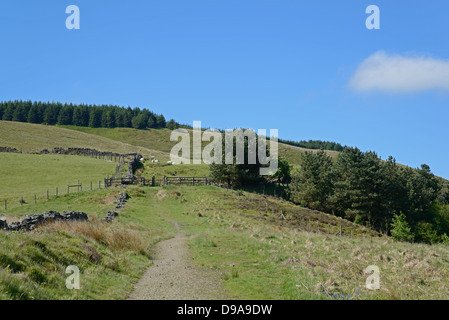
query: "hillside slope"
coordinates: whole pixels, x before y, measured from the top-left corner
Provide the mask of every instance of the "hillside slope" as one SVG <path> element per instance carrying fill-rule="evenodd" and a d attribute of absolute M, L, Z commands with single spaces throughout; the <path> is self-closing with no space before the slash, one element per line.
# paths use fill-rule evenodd
<path fill-rule="evenodd" d="M 171 130 L 167 129 L 152 129 L 140 130 L 129 128 L 116 128 L 112 129 L 108 128 L 95 128 L 71 126 L 62 126 L 65 128 L 99 136 L 113 140 L 122 142 L 137 146 L 160 151 L 168 154 L 171 149 L 177 142 L 170 141 Z M 294 165 L 298 163 L 301 154 L 307 151 L 317 152 L 317 150 L 308 149 L 279 143 L 279 155 L 287 159 L 290 164 Z M 326 151 L 331 157 L 335 158 L 338 152 L 334 151 Z M 205 142 L 201 145 L 205 146 L 209 143 Z M 168 160 L 169 156 L 163 158 L 164 160 Z"/>
<path fill-rule="evenodd" d="M 4 121 L 0 121 L 0 146 L 13 147 L 28 153 L 31 152 L 37 152 L 43 149 L 52 149 L 56 147 L 71 148 L 90 148 L 102 151 L 108 151 L 120 153 L 130 153 L 139 152 L 146 155 L 153 154 L 159 156 L 164 154 L 160 152 L 143 147 L 129 144 L 124 142 L 86 133 L 53 126 L 41 125 L 17 122 Z"/>

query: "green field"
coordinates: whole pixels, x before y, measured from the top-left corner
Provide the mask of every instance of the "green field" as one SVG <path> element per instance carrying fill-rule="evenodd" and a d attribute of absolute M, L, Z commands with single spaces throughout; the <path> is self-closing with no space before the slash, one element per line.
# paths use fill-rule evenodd
<path fill-rule="evenodd" d="M 128 128 L 116 128 L 112 129 L 104 128 L 94 128 L 70 126 L 62 126 L 65 128 L 106 138 L 113 140 L 122 142 L 137 146 L 144 147 L 148 149 L 158 150 L 163 153 L 159 155 L 162 160 L 169 160 L 169 155 L 171 148 L 177 143 L 170 141 L 171 130 L 166 129 L 155 129 L 139 130 Z M 306 151 L 311 151 L 316 152 L 319 150 L 313 150 L 279 143 L 279 155 L 287 159 L 291 165 L 296 165 L 299 161 L 300 155 Z M 338 153 L 335 151 L 327 151 L 325 152 L 335 158 Z M 203 142 L 202 147 L 208 144 Z"/>
<path fill-rule="evenodd" d="M 0 201 L 8 200 L 8 207 L 20 206 L 19 200 L 23 197 L 25 202 L 34 205 L 34 194 L 40 202 L 47 197 L 47 189 L 53 197 L 56 193 L 56 187 L 60 196 L 67 193 L 67 185 L 77 185 L 79 180 L 85 190 L 90 190 L 90 182 L 93 182 L 93 188 L 98 189 L 98 183 L 108 176 L 114 175 L 117 163 L 83 156 L 48 155 L 0 153 L 0 175 L 2 182 L 0 186 Z M 4 206 L 0 206 L 0 212 L 4 212 Z M 72 188 L 71 192 L 79 191 L 76 188 Z"/>
<path fill-rule="evenodd" d="M 61 212 L 67 210 L 87 212 L 89 222 L 54 223 L 41 227 L 30 233 L 0 231 L 0 299 L 125 299 L 144 272 L 152 263 L 151 255 L 154 244 L 175 234 L 174 221 L 178 222 L 190 237 L 189 247 L 196 263 L 218 272 L 230 296 L 236 299 L 333 299 L 326 292 L 355 299 L 449 299 L 449 246 L 397 242 L 368 229 L 337 217 L 301 207 L 275 197 L 208 186 L 186 186 L 152 187 L 132 186 L 98 190 L 98 181 L 115 172 L 116 163 L 87 157 L 73 156 L 0 153 L 2 183 L 0 187 L 0 201 L 8 198 L 8 209 L 4 210 L 0 202 L 0 217 L 10 222 L 29 214 L 37 214 L 52 210 Z M 99 150 L 121 152 L 144 151 L 145 158 L 154 155 L 165 161 L 168 149 L 167 140 L 168 130 L 99 129 L 77 128 L 83 132 L 61 128 L 16 123 L 0 122 L 0 146 L 9 146 L 28 151 L 57 147 L 91 147 Z M 154 175 L 159 181 L 164 176 L 208 176 L 209 168 L 205 165 L 166 165 L 163 161 L 156 165 L 148 161 L 136 174 L 149 178 Z M 131 197 L 112 224 L 96 221 L 114 208 L 116 199 L 121 191 L 127 191 Z M 81 290 L 72 291 L 65 288 L 65 267 L 76 264 L 81 270 Z M 370 264 L 380 268 L 381 289 L 372 291 L 365 288 L 366 275 L 364 271 Z M 283 145 L 285 155 L 294 162 L 304 149 Z M 67 184 L 76 184 L 79 179 L 83 186 L 83 192 L 67 194 Z M 18 200 L 23 196 L 26 203 L 21 205 Z M 46 191 L 50 189 L 50 200 L 46 198 Z M 59 190 L 59 197 L 54 197 L 57 186 Z M 338 236 L 341 224 L 343 236 Z M 95 190 L 90 191 L 90 180 Z M 38 201 L 34 204 L 34 193 Z"/>
<path fill-rule="evenodd" d="M 216 270 L 221 275 L 223 284 L 233 298 L 240 299 L 331 299 L 323 291 L 346 296 L 350 294 L 352 299 L 448 299 L 448 275 L 449 247 L 440 245 L 423 245 L 395 242 L 389 239 L 376 237 L 356 238 L 328 236 L 324 230 L 319 234 L 308 232 L 303 228 L 282 222 L 276 214 L 262 214 L 256 205 L 247 205 L 249 195 L 237 197 L 237 193 L 214 187 L 185 187 L 127 187 L 131 198 L 116 220 L 111 224 L 89 222 L 74 226 L 70 224 L 42 227 L 37 233 L 13 234 L 0 231 L 0 297 L 6 299 L 124 299 L 131 292 L 133 284 L 151 263 L 151 249 L 156 242 L 174 234 L 173 224 L 176 220 L 191 237 L 190 248 L 197 264 Z M 35 213 L 49 209 L 62 210 L 68 206 L 84 211 L 91 217 L 101 217 L 112 205 L 111 200 L 118 195 L 119 189 L 113 189 L 69 195 L 38 205 Z M 82 289 L 75 293 L 66 289 L 64 269 L 68 263 L 80 266 Z M 366 276 L 362 270 L 373 264 L 380 268 L 381 289 L 377 291 L 365 289 Z M 27 211 L 23 208 L 16 208 L 11 214 L 20 216 Z M 358 288 L 360 294 L 354 295 Z"/>
<path fill-rule="evenodd" d="M 54 126 L 50 126 L 17 122 L 4 121 L 0 121 L 0 146 L 11 147 L 16 148 L 26 153 L 34 152 L 38 152 L 44 149 L 51 150 L 56 147 L 69 148 L 89 148 L 101 151 L 106 151 L 120 153 L 131 153 L 140 152 L 146 155 L 153 152 L 143 147 L 139 147 L 118 141 L 109 139 L 95 135 L 91 135 Z"/>

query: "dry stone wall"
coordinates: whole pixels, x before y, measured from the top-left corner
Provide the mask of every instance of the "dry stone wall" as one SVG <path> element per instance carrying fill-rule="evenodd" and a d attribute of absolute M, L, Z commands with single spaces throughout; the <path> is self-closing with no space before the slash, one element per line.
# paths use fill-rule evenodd
<path fill-rule="evenodd" d="M 41 214 L 35 215 L 28 215 L 21 221 L 8 224 L 6 220 L 0 219 L 0 230 L 13 231 L 32 231 L 41 225 L 52 222 L 57 221 L 87 221 L 88 217 L 86 213 L 82 212 L 70 211 L 65 211 L 61 213 L 54 211 L 48 211 Z M 125 203 L 129 197 L 127 193 L 125 192 L 119 194 L 119 198 L 117 200 L 117 204 L 114 210 L 119 210 L 123 208 Z M 118 217 L 118 213 L 114 211 L 108 211 L 107 216 L 99 220 L 102 221 L 112 222 L 117 215 Z"/>

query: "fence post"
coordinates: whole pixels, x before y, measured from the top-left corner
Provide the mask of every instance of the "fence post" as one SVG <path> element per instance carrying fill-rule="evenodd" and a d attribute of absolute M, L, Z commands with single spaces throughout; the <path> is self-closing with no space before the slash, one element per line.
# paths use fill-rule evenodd
<path fill-rule="evenodd" d="M 152 176 L 152 186 L 155 186 L 155 176 Z"/>
<path fill-rule="evenodd" d="M 90 188 L 92 192 L 92 180 L 90 183 Z"/>
<path fill-rule="evenodd" d="M 78 179 L 78 184 L 77 189 L 78 191 L 76 192 L 80 192 L 80 182 Z"/>
<path fill-rule="evenodd" d="M 49 199 L 49 190 L 47 190 L 47 202 Z"/>
<path fill-rule="evenodd" d="M 309 231 L 311 231 L 311 221 L 309 217 L 309 226 L 308 224 L 309 228 Z"/>
<path fill-rule="evenodd" d="M 327 233 L 330 234 L 330 224 L 328 222 L 328 229 Z"/>
<path fill-rule="evenodd" d="M 99 190 L 101 190 L 101 181 L 99 181 Z"/>
<path fill-rule="evenodd" d="M 320 232 L 319 225 L 319 221 L 317 221 L 317 232 L 319 233 Z"/>
<path fill-rule="evenodd" d="M 36 193 L 34 196 L 34 202 L 36 206 L 37 201 L 36 197 Z"/>
<path fill-rule="evenodd" d="M 340 236 L 342 236 L 342 226 L 340 224 Z"/>

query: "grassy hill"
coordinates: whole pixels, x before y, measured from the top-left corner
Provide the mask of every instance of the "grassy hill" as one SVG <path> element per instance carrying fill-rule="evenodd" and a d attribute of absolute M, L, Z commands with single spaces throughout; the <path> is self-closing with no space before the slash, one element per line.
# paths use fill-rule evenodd
<path fill-rule="evenodd" d="M 15 234 L 0 232 L 0 299 L 125 299 L 132 289 L 132 285 L 151 264 L 150 256 L 155 242 L 172 236 L 176 231 L 172 225 L 175 220 L 191 236 L 190 248 L 196 263 L 218 272 L 230 296 L 239 299 L 334 299 L 336 294 L 355 299 L 448 299 L 448 275 L 449 247 L 440 245 L 425 245 L 395 242 L 390 239 L 367 236 L 364 240 L 359 234 L 353 238 L 328 235 L 324 229 L 319 233 L 307 231 L 307 227 L 286 223 L 275 213 L 259 210 L 256 196 L 248 194 L 237 197 L 237 193 L 213 187 L 134 187 L 126 188 L 131 198 L 116 220 L 111 224 L 95 222 L 50 225 L 39 229 L 36 233 Z M 62 210 L 68 206 L 87 212 L 89 217 L 102 216 L 111 206 L 120 189 L 111 189 L 64 196 L 39 205 L 32 212 L 41 212 L 48 209 Z M 81 272 L 81 289 L 75 292 L 65 289 L 65 268 L 67 264 L 79 265 Z M 369 290 L 364 287 L 367 275 L 363 272 L 370 264 L 380 267 L 381 290 Z M 16 208 L 11 214 L 20 216 L 29 211 L 24 208 Z M 287 219 L 298 220 L 292 211 L 287 211 Z M 290 206 L 286 203 L 270 202 L 271 205 Z"/>
<path fill-rule="evenodd" d="M 133 289 L 133 285 L 152 263 L 151 254 L 155 243 L 175 235 L 174 220 L 190 235 L 190 250 L 196 263 L 219 273 L 230 296 L 237 299 L 334 299 L 340 295 L 354 299 L 449 299 L 449 247 L 444 245 L 428 245 L 396 242 L 387 237 L 380 237 L 373 231 L 337 217 L 301 207 L 277 198 L 207 186 L 181 186 L 155 187 L 129 186 L 61 195 L 57 198 L 14 206 L 0 212 L 10 222 L 28 214 L 36 214 L 51 210 L 61 211 L 70 210 L 86 212 L 90 218 L 89 222 L 57 223 L 45 226 L 32 233 L 15 233 L 0 231 L 0 299 L 125 299 Z M 171 147 L 168 130 L 65 128 L 0 121 L 0 146 L 9 146 L 28 151 L 57 147 L 87 147 L 105 151 L 126 152 L 140 151 L 166 160 Z M 22 192 L 32 194 L 51 185 L 66 184 L 72 180 L 89 179 L 113 173 L 117 164 L 88 157 L 0 153 L 0 174 L 6 181 L 0 188 L 0 196 Z M 144 175 L 207 175 L 207 166 L 184 165 L 180 166 L 146 164 Z M 95 222 L 115 206 L 115 200 L 123 190 L 132 196 L 113 223 Z M 65 267 L 76 264 L 81 270 L 81 290 L 73 291 L 65 289 Z M 363 272 L 371 264 L 380 268 L 381 290 L 369 290 L 364 287 L 367 275 Z M 286 145 L 280 147 L 282 155 L 293 161 L 304 149 Z M 341 225 L 343 234 L 339 236 Z"/>
<path fill-rule="evenodd" d="M 0 146 L 13 147 L 28 153 L 31 152 L 37 152 L 43 149 L 52 149 L 56 147 L 70 148 L 68 147 L 90 148 L 102 151 L 108 151 L 120 153 L 130 153 L 139 152 L 146 155 L 151 154 L 159 156 L 162 154 L 156 150 L 151 150 L 141 146 L 132 145 L 127 143 L 102 137 L 97 135 L 93 135 L 58 127 L 17 122 L 4 121 L 0 121 Z"/>
<path fill-rule="evenodd" d="M 170 141 L 171 130 L 167 129 L 154 129 L 140 130 L 128 128 L 116 128 L 112 129 L 104 128 L 95 128 L 71 126 L 62 126 L 65 128 L 99 136 L 113 140 L 137 146 L 160 151 L 166 153 L 165 157 L 161 157 L 165 160 L 169 160 L 169 155 L 171 148 L 177 143 Z M 306 151 L 310 151 L 317 152 L 317 150 L 308 149 L 279 143 L 279 155 L 286 158 L 292 165 L 296 165 L 301 154 Z M 335 158 L 338 152 L 334 151 L 326 151 L 326 153 Z M 208 143 L 204 142 L 202 146 L 204 147 Z"/>
<path fill-rule="evenodd" d="M 7 200 L 9 207 L 19 206 L 22 196 L 26 203 L 34 203 L 34 195 L 36 195 L 38 202 L 47 198 L 47 189 L 53 197 L 56 193 L 57 187 L 59 195 L 67 193 L 67 185 L 76 185 L 79 180 L 85 190 L 90 189 L 90 182 L 94 183 L 92 187 L 98 189 L 98 182 L 103 180 L 106 176 L 111 176 L 115 171 L 116 163 L 108 161 L 79 156 L 25 154 L 5 153 L 0 153 L 0 175 L 2 179 L 0 186 L 0 213 L 4 209 L 2 201 Z"/>

